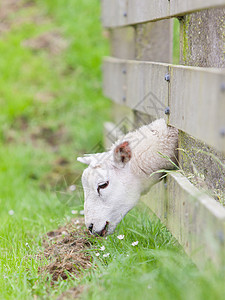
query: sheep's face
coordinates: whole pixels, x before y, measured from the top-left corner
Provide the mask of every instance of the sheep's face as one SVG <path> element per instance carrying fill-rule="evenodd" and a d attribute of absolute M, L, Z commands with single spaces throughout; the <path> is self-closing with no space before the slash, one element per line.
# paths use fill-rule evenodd
<path fill-rule="evenodd" d="M 84 170 L 82 177 L 82 183 L 84 191 L 85 201 L 84 205 L 85 223 L 88 229 L 93 233 L 97 235 L 104 236 L 113 233 L 117 225 L 122 219 L 136 204 L 140 196 L 140 183 L 129 170 L 129 162 L 131 155 L 128 142 L 126 142 L 116 147 L 113 153 L 111 151 L 95 155 L 86 156 L 82 158 L 78 158 L 79 161 L 88 164 L 88 168 Z"/>

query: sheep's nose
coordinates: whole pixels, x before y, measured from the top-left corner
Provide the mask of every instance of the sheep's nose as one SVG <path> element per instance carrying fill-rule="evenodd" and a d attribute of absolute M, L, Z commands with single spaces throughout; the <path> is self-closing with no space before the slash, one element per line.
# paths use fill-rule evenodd
<path fill-rule="evenodd" d="M 93 227 L 93 223 L 91 223 L 88 228 L 88 229 L 92 234 Z"/>

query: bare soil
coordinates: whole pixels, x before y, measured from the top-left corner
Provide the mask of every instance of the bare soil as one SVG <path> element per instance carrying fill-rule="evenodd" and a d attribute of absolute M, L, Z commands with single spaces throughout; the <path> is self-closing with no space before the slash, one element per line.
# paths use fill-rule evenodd
<path fill-rule="evenodd" d="M 86 287 L 82 286 L 78 286 L 73 288 L 72 288 L 66 291 L 56 299 L 59 300 L 63 300 L 76 299 L 80 298 L 80 295 L 85 291 Z"/>
<path fill-rule="evenodd" d="M 59 30 L 55 30 L 53 31 L 46 32 L 34 38 L 26 40 L 23 42 L 23 46 L 29 48 L 34 51 L 41 50 L 45 50 L 49 53 L 55 55 L 61 54 L 63 50 L 65 50 L 68 46 L 68 42 L 63 38 Z"/>
<path fill-rule="evenodd" d="M 85 228 L 84 222 L 83 218 L 76 218 L 78 219 L 73 219 L 70 223 L 46 234 L 43 239 L 43 243 L 44 249 L 43 254 L 39 254 L 39 259 L 43 260 L 43 258 L 47 259 L 48 263 L 39 269 L 40 274 L 50 274 L 49 279 L 53 285 L 55 281 L 61 279 L 65 280 L 69 277 L 73 276 L 77 277 L 82 276 L 83 271 L 91 267 L 92 266 L 91 257 L 87 251 L 91 246 L 90 240 L 90 236 L 88 232 Z M 74 293 L 78 293 L 78 290 L 74 288 Z M 79 292 L 81 289 L 79 286 Z"/>

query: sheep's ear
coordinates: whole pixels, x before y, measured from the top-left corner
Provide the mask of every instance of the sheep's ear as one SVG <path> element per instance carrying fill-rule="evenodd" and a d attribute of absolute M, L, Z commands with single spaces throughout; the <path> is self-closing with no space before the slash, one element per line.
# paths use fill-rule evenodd
<path fill-rule="evenodd" d="M 128 141 L 125 141 L 115 147 L 113 154 L 114 158 L 114 161 L 117 163 L 121 163 L 125 165 L 131 158 L 132 155 L 130 147 Z"/>
<path fill-rule="evenodd" d="M 89 165 L 92 161 L 92 157 L 90 156 L 86 156 L 84 157 L 77 157 L 77 161 L 78 161 L 85 164 Z"/>
<path fill-rule="evenodd" d="M 78 157 L 77 160 L 82 163 L 89 165 L 92 165 L 90 166 L 95 167 L 103 163 L 105 160 L 108 161 L 110 160 L 111 154 L 108 152 L 101 152 L 103 153 L 86 154 L 82 157 Z"/>

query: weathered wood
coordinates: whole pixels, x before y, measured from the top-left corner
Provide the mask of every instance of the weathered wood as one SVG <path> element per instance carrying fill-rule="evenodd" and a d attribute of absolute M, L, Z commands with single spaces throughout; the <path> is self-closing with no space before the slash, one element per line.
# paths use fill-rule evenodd
<path fill-rule="evenodd" d="M 167 63 L 172 63 L 173 47 L 173 20 L 162 20 L 162 21 L 146 23 L 147 24 L 138 24 L 136 27 L 135 45 L 136 49 L 136 53 L 135 58 L 138 60 Z"/>
<path fill-rule="evenodd" d="M 170 92 L 169 103 L 171 114 L 170 113 L 169 123 L 177 128 L 214 147 L 220 151 L 225 153 L 225 93 L 223 87 L 225 80 L 225 71 L 190 67 L 180 66 L 170 66 L 170 72 L 171 76 L 170 83 Z"/>
<path fill-rule="evenodd" d="M 102 19 L 104 27 L 111 27 L 124 26 L 124 25 L 140 23 L 152 20 L 163 18 L 168 16 L 169 6 L 169 0 L 153 0 L 155 1 L 144 0 L 140 1 L 136 0 L 113 0 L 115 1 L 107 0 L 102 0 Z"/>
<path fill-rule="evenodd" d="M 116 103 L 124 105 L 126 101 L 127 91 L 127 80 L 126 76 L 127 72 L 127 65 L 125 60 L 122 60 L 110 58 L 106 58 L 104 59 L 103 68 L 103 90 L 105 95 L 115 101 Z"/>
<path fill-rule="evenodd" d="M 147 195 L 142 197 L 142 201 L 163 221 L 173 235 L 179 242 L 183 246 L 185 250 L 199 266 L 206 264 L 207 261 L 211 260 L 219 265 L 222 261 L 225 248 L 225 209 L 212 198 L 200 191 L 195 187 L 179 172 L 173 172 L 168 175 L 166 184 L 162 181 L 153 187 Z"/>
<path fill-rule="evenodd" d="M 225 6 L 225 0 L 188 0 L 190 1 L 176 0 L 171 1 L 165 0 L 140 0 L 102 0 L 102 15 L 103 25 L 106 27 L 115 27 L 135 24 L 164 19 L 176 16 L 182 16 L 185 14 L 200 10 L 215 7 Z"/>
<path fill-rule="evenodd" d="M 113 103 L 112 106 L 112 118 L 115 124 L 117 124 L 117 125 L 123 133 L 126 133 L 134 129 L 135 128 L 134 115 L 133 111 L 128 107 L 126 106 L 115 103 Z"/>
<path fill-rule="evenodd" d="M 170 111 L 169 124 L 205 142 L 214 147 L 221 152 L 225 152 L 225 90 L 224 86 L 225 80 L 225 72 L 221 70 L 168 65 L 166 64 L 122 60 L 111 58 L 106 58 L 104 64 L 104 92 L 106 96 L 118 103 L 124 104 L 135 110 L 143 112 L 157 118 L 162 117 L 166 119 L 165 112 L 165 108 L 169 105 Z M 170 74 L 170 84 L 164 79 L 168 69 Z"/>
<path fill-rule="evenodd" d="M 135 28 L 131 26 L 119 28 L 112 29 L 110 30 L 110 34 L 111 56 L 112 56 L 123 59 L 135 59 Z"/>
<path fill-rule="evenodd" d="M 164 112 L 166 107 L 168 106 L 168 84 L 164 78 L 168 71 L 168 66 L 164 64 L 157 64 L 145 62 L 132 61 L 115 59 L 116 58 L 105 58 L 103 69 L 104 75 L 103 84 L 104 94 L 116 102 L 122 104 L 126 105 L 133 109 L 158 118 L 162 117 L 166 119 L 167 118 Z"/>
<path fill-rule="evenodd" d="M 107 150 L 110 149 L 113 143 L 122 136 L 123 136 L 123 132 L 121 132 L 120 128 L 115 124 L 111 122 L 105 122 L 104 125 L 104 146 Z"/>
<path fill-rule="evenodd" d="M 166 224 L 167 212 L 167 197 L 166 182 L 164 179 L 152 187 L 150 191 L 145 195 L 141 197 L 141 201 L 145 203 L 152 211 L 162 222 Z"/>
<path fill-rule="evenodd" d="M 179 134 L 179 163 L 181 167 L 185 174 L 193 184 L 197 187 L 201 189 L 206 189 L 214 199 L 221 203 L 225 206 L 225 156 L 206 144 L 192 137 L 186 133 L 181 131 Z"/>
<path fill-rule="evenodd" d="M 138 128 L 144 125 L 151 124 L 149 123 L 153 122 L 156 118 L 150 115 L 143 113 L 139 111 L 134 111 L 134 120 L 135 128 Z"/>
<path fill-rule="evenodd" d="M 178 173 L 174 173 L 173 175 L 168 176 L 167 193 L 168 197 L 167 202 L 167 217 L 166 224 L 168 228 L 196 263 L 203 264 L 209 259 L 213 260 L 214 262 L 221 263 L 221 255 L 225 249 L 224 245 L 225 235 L 225 209 L 212 198 L 200 191 L 195 187 L 182 175 Z"/>
<path fill-rule="evenodd" d="M 189 13 L 210 8 L 213 8 L 225 6 L 225 1 L 223 0 L 190 0 L 186 1 L 182 0 L 172 0 L 174 1 L 170 1 L 170 15 L 173 16 L 182 16 L 188 13 Z"/>
<path fill-rule="evenodd" d="M 160 62 L 172 63 L 173 39 L 173 20 L 163 20 L 161 21 L 148 23 L 146 24 L 139 24 L 136 26 L 131 26 L 115 28 L 109 30 L 110 38 L 110 42 L 111 56 L 122 59 L 133 59 L 149 61 Z"/>
<path fill-rule="evenodd" d="M 225 9 L 217 8 L 218 9 L 203 10 L 205 11 L 198 12 L 184 16 L 181 22 L 181 45 L 180 49 L 182 54 L 180 55 L 182 64 L 191 66 L 208 67 L 225 68 L 225 39 L 224 35 L 225 21 Z"/>

